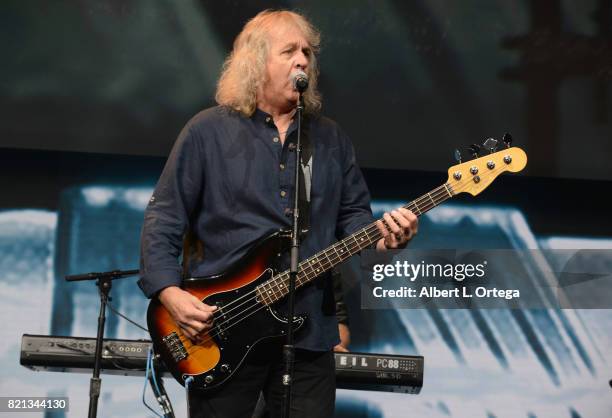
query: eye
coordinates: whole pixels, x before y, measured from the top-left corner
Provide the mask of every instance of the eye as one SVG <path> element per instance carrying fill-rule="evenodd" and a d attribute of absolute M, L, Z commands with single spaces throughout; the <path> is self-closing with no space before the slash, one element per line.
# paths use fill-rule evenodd
<path fill-rule="evenodd" d="M 291 54 L 295 51 L 295 47 L 291 46 L 289 46 L 282 50 L 281 54 Z"/>

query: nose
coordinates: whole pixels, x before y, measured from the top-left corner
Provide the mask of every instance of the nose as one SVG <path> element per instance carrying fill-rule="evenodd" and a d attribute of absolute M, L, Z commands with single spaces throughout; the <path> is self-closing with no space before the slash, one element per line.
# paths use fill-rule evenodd
<path fill-rule="evenodd" d="M 309 61 L 309 57 L 302 51 L 301 51 L 296 55 L 295 67 L 304 71 L 306 71 Z"/>

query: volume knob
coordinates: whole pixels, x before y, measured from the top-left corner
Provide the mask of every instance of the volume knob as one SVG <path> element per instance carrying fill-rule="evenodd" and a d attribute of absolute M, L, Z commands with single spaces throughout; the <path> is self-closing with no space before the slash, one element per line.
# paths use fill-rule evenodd
<path fill-rule="evenodd" d="M 226 373 L 230 371 L 230 366 L 227 364 L 222 364 L 220 367 L 221 372 Z"/>
<path fill-rule="evenodd" d="M 211 375 L 207 375 L 204 379 L 205 383 L 208 384 L 212 383 L 214 381 L 214 377 Z"/>

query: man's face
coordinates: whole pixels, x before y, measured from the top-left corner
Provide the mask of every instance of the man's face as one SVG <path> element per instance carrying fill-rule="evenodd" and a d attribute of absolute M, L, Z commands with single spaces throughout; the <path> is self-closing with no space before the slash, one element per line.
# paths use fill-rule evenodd
<path fill-rule="evenodd" d="M 295 106 L 298 99 L 298 92 L 292 87 L 291 76 L 299 69 L 306 72 L 311 58 L 312 51 L 309 44 L 300 30 L 294 26 L 280 24 L 270 32 L 268 57 L 266 67 L 266 78 L 261 91 L 261 100 L 265 105 L 283 109 Z"/>

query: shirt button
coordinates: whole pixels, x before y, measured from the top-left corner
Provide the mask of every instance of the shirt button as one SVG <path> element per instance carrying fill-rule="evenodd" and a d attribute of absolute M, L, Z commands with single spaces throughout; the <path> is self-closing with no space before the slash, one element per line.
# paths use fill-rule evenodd
<path fill-rule="evenodd" d="M 279 138 L 277 137 L 273 137 L 272 141 L 273 139 L 273 143 L 274 141 L 275 143 L 279 142 Z"/>
<path fill-rule="evenodd" d="M 268 115 L 268 117 L 266 117 L 265 122 L 268 123 L 269 123 L 271 119 Z"/>
<path fill-rule="evenodd" d="M 280 192 L 280 196 L 283 197 L 287 196 L 286 195 L 286 190 L 285 192 L 284 190 Z"/>
<path fill-rule="evenodd" d="M 285 165 L 281 163 L 280 165 L 280 169 L 283 170 L 285 169 Z"/>

